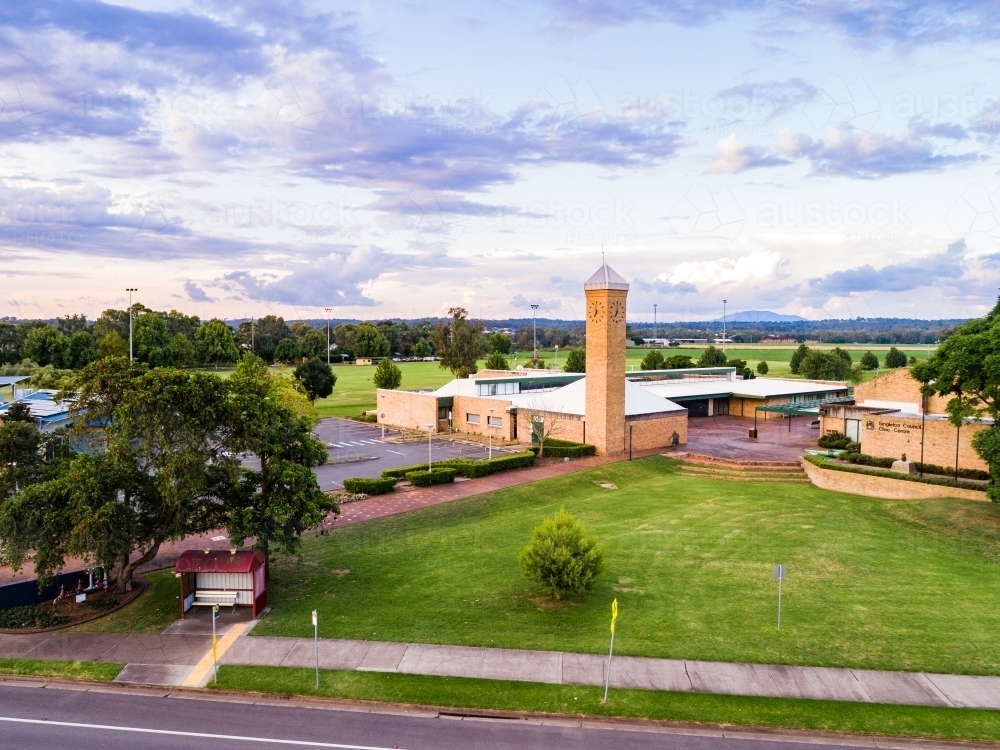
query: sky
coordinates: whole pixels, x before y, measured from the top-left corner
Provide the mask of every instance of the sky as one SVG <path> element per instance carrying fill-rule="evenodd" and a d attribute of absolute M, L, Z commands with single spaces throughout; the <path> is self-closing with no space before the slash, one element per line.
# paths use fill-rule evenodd
<path fill-rule="evenodd" d="M 0 1 L 0 316 L 52 317 L 127 305 L 129 287 L 144 305 L 222 319 L 266 315 L 376 319 L 441 315 L 456 305 L 484 318 L 528 317 L 583 318 L 583 283 L 606 259 L 630 284 L 629 319 L 662 321 L 717 318 L 723 310 L 771 310 L 810 318 L 978 316 L 994 305 L 1000 280 L 1000 6 L 994 1 L 724 0 L 380 2 L 95 2 L 91 0 Z"/>

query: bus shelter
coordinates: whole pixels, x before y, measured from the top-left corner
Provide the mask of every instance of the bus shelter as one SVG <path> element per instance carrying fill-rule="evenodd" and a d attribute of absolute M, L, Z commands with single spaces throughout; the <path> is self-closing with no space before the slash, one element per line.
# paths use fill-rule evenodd
<path fill-rule="evenodd" d="M 258 550 L 244 551 L 189 550 L 182 553 L 175 566 L 174 573 L 180 584 L 180 606 L 182 619 L 195 607 L 248 607 L 252 608 L 252 614 L 255 619 L 267 606 L 267 598 L 264 553 Z"/>

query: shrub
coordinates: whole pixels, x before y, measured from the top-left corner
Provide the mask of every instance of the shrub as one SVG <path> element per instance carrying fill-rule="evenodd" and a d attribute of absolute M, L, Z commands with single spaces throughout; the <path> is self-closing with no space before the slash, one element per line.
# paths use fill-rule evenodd
<path fill-rule="evenodd" d="M 758 374 L 764 376 L 769 372 L 769 367 L 767 361 L 760 361 L 756 366 L 756 370 Z"/>
<path fill-rule="evenodd" d="M 946 467 L 939 465 L 916 462 L 914 463 L 918 470 L 927 473 L 937 475 L 954 477 L 955 473 L 954 467 Z M 990 480 L 991 476 L 989 472 L 977 469 L 959 468 L 958 475 L 961 478 L 979 480 Z"/>
<path fill-rule="evenodd" d="M 378 365 L 375 370 L 373 378 L 373 382 L 376 388 L 393 390 L 400 387 L 402 380 L 402 372 L 400 368 L 392 362 L 390 358 L 384 358 Z"/>
<path fill-rule="evenodd" d="M 580 373 L 584 373 L 586 369 L 586 357 L 585 350 L 575 348 L 570 350 L 563 368 L 564 372 Z"/>
<path fill-rule="evenodd" d="M 660 370 L 665 368 L 665 360 L 662 354 L 656 349 L 652 349 L 645 355 L 640 364 L 641 370 Z"/>
<path fill-rule="evenodd" d="M 886 368 L 897 368 L 907 366 L 907 358 L 905 354 L 893 346 L 886 354 L 884 362 Z"/>
<path fill-rule="evenodd" d="M 18 607 L 0 609 L 0 628 L 7 629 L 38 628 L 48 628 L 69 621 L 69 616 L 54 614 L 50 607 L 42 605 L 29 605 Z"/>
<path fill-rule="evenodd" d="M 485 369 L 494 370 L 510 370 L 509 364 L 503 353 L 499 351 L 494 351 L 486 358 L 484 365 Z"/>
<path fill-rule="evenodd" d="M 518 561 L 524 575 L 547 589 L 555 600 L 570 594 L 578 594 L 590 589 L 601 570 L 603 562 L 603 552 L 592 540 L 585 538 L 585 527 L 563 508 L 553 516 L 547 518 L 533 530 L 530 542 L 519 554 Z"/>
<path fill-rule="evenodd" d="M 552 438 L 549 438 L 544 441 L 544 449 L 543 453 L 545 457 L 568 457 L 575 458 L 596 455 L 596 446 L 589 444 L 580 443 Z M 530 449 L 536 456 L 540 451 L 540 446 L 534 444 Z"/>
<path fill-rule="evenodd" d="M 362 414 L 355 416 L 349 417 L 347 418 L 358 422 L 371 423 L 377 423 L 378 417 L 376 414 L 366 414 L 362 413 Z"/>
<path fill-rule="evenodd" d="M 343 484 L 346 491 L 353 494 L 381 495 L 390 493 L 394 491 L 397 480 L 396 478 L 348 478 L 344 480 Z"/>
<path fill-rule="evenodd" d="M 420 487 L 453 482 L 457 473 L 456 469 L 449 467 L 435 467 L 430 470 L 425 469 L 421 470 L 411 471 L 405 475 L 406 479 L 411 482 L 414 486 Z"/>
<path fill-rule="evenodd" d="M 896 459 L 879 457 L 863 454 L 859 452 L 848 452 L 838 456 L 839 459 L 850 463 L 887 469 L 891 468 Z"/>
<path fill-rule="evenodd" d="M 533 465 L 536 454 L 529 449 L 521 453 L 509 455 L 505 455 L 490 459 L 480 460 L 464 458 L 454 458 L 434 463 L 433 468 L 450 468 L 455 470 L 458 476 L 477 478 L 501 471 Z M 427 464 L 421 464 L 383 470 L 382 474 L 383 478 L 405 478 L 410 473 L 417 471 L 426 471 Z"/>
<path fill-rule="evenodd" d="M 829 449 L 846 449 L 851 442 L 849 438 L 842 433 L 834 431 L 823 435 L 818 439 L 817 443 L 819 447 Z"/>
<path fill-rule="evenodd" d="M 728 360 L 725 353 L 713 345 L 709 345 L 700 357 L 697 363 L 697 367 L 722 367 L 726 366 Z"/>
<path fill-rule="evenodd" d="M 879 369 L 879 361 L 877 356 L 869 350 L 865 352 L 860 361 L 861 368 L 868 371 Z"/>

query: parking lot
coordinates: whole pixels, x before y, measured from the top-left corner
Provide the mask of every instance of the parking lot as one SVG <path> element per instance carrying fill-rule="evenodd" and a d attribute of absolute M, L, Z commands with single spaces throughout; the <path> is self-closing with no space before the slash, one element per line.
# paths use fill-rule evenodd
<path fill-rule="evenodd" d="M 383 427 L 339 418 L 328 418 L 320 421 L 315 430 L 316 435 L 327 445 L 329 458 L 328 463 L 314 469 L 322 490 L 342 489 L 345 477 L 378 477 L 384 469 L 428 462 L 428 440 L 400 443 L 390 442 L 397 433 L 390 431 L 383 437 Z M 431 438 L 430 454 L 434 461 L 457 457 L 483 459 L 488 457 L 488 447 L 440 436 Z M 517 449 L 493 447 L 493 456 L 518 452 Z"/>

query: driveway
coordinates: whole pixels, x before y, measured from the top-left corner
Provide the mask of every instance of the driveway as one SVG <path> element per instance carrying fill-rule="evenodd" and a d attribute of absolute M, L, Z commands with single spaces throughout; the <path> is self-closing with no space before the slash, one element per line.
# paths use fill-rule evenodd
<path fill-rule="evenodd" d="M 323 490 L 342 489 L 344 478 L 359 477 L 378 477 L 384 469 L 423 463 L 428 461 L 428 440 L 400 443 L 392 442 L 399 434 L 387 429 L 384 436 L 381 426 L 337 418 L 328 418 L 320 421 L 315 430 L 316 435 L 328 446 L 328 463 L 314 469 Z M 488 447 L 446 437 L 436 436 L 431 439 L 430 453 L 434 461 L 458 457 L 485 459 L 488 455 Z M 493 447 L 493 456 L 515 453 L 517 449 Z"/>

